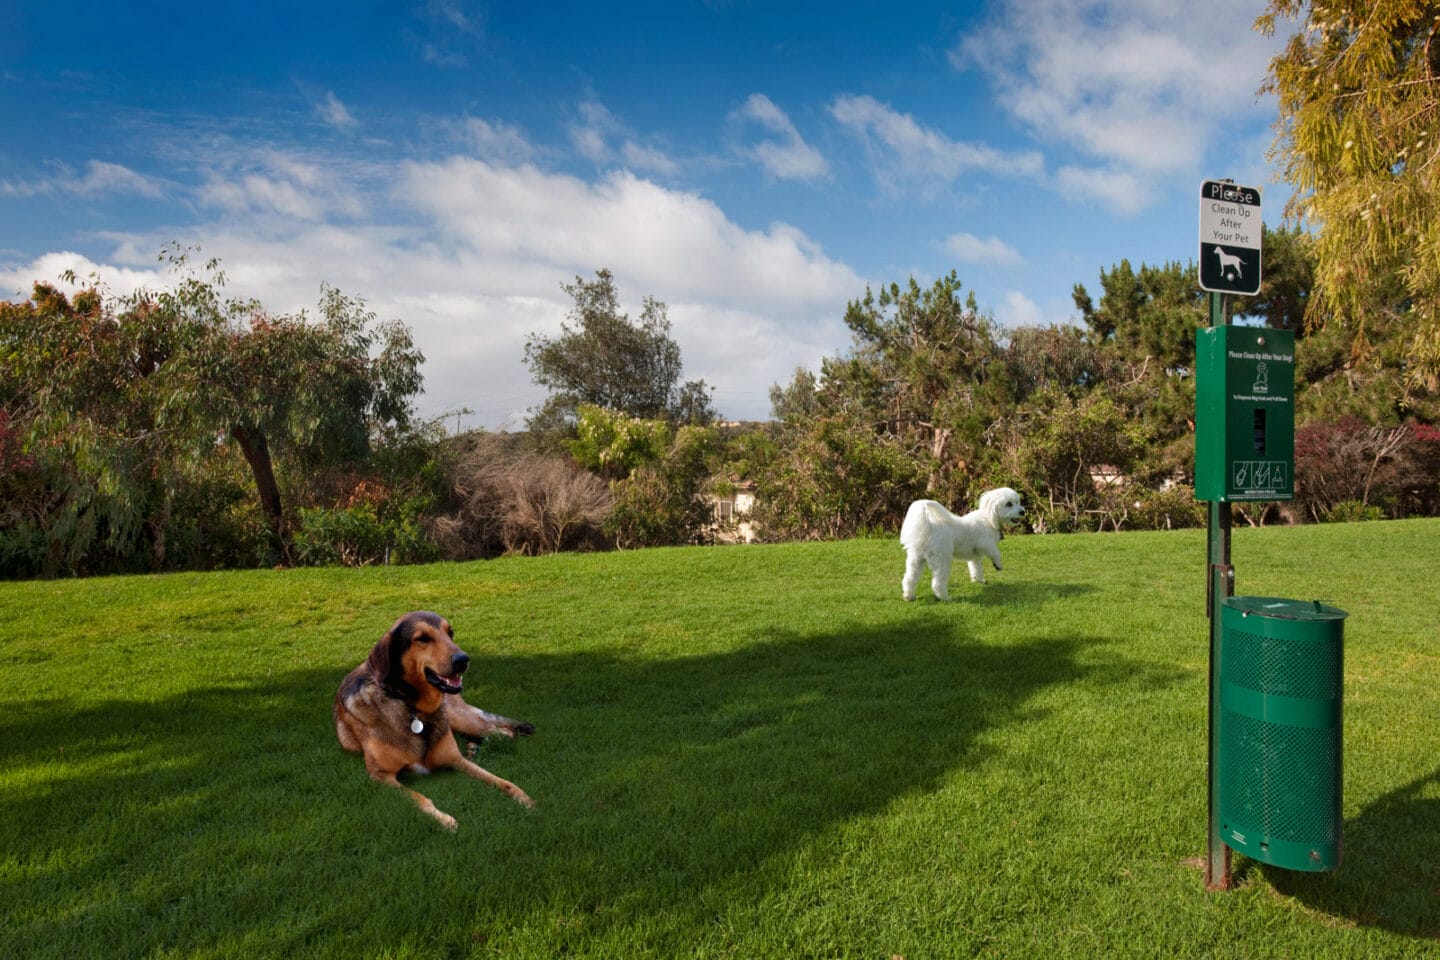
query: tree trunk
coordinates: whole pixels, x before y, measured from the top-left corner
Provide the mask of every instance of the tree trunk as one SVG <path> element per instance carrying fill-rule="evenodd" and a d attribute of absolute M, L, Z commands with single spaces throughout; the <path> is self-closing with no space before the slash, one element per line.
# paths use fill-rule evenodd
<path fill-rule="evenodd" d="M 290 565 L 292 560 L 288 530 L 284 522 L 282 503 L 265 434 L 262 430 L 236 424 L 232 429 L 232 435 L 240 447 L 252 471 L 263 511 L 267 517 L 274 542 L 284 563 Z"/>
<path fill-rule="evenodd" d="M 152 549 L 152 569 L 158 571 L 163 569 L 166 560 L 167 532 L 172 512 L 174 496 L 170 490 L 166 489 L 158 516 L 151 518 L 148 522 L 153 536 Z"/>
<path fill-rule="evenodd" d="M 931 451 L 933 462 L 927 484 L 929 491 L 939 491 L 944 469 L 944 462 L 953 431 L 949 428 L 940 428 L 936 427 L 931 440 Z"/>

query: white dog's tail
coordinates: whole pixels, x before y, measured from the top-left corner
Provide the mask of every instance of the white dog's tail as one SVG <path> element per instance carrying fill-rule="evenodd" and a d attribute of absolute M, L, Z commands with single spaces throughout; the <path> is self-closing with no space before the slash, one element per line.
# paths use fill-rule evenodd
<path fill-rule="evenodd" d="M 934 500 L 917 500 L 912 503 L 908 509 L 900 534 L 900 542 L 903 549 L 921 548 L 928 539 L 928 531 L 933 527 L 941 525 L 953 515 L 944 506 Z"/>

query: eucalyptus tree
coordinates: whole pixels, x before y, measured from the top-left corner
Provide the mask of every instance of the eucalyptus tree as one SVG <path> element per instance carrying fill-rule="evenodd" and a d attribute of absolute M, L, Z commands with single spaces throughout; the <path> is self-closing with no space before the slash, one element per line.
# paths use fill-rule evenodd
<path fill-rule="evenodd" d="M 87 554 L 103 552 L 122 560 L 133 558 L 148 531 L 155 561 L 164 562 L 166 519 L 179 482 L 181 439 L 161 423 L 158 373 L 178 347 L 176 335 L 155 311 L 136 310 L 122 316 L 93 288 L 70 297 L 49 283 L 35 283 L 29 300 L 0 303 L 0 402 L 25 468 L 7 471 L 0 530 L 5 546 L 1 568 L 13 574 L 83 569 Z"/>
<path fill-rule="evenodd" d="M 224 277 L 214 260 L 207 264 L 208 278 L 187 272 L 174 289 L 155 296 L 152 307 L 184 333 L 186 347 L 170 366 L 161 398 L 164 417 L 199 445 L 226 436 L 238 446 L 252 473 L 259 502 L 282 558 L 289 562 L 289 529 L 274 459 L 282 457 L 299 476 L 327 465 L 357 463 L 369 453 L 372 433 L 385 426 L 407 428 L 413 416 L 413 397 L 423 390 L 423 358 L 408 327 L 400 321 L 379 321 L 363 300 L 322 284 L 317 314 L 272 315 L 255 299 L 221 299 Z M 184 256 L 170 258 L 178 270 L 187 268 Z"/>
<path fill-rule="evenodd" d="M 74 566 L 99 536 L 118 549 L 149 526 L 161 554 L 167 511 L 188 464 L 219 455 L 232 442 L 246 460 L 278 559 L 289 560 L 289 530 L 275 463 L 278 456 L 291 469 L 297 484 L 308 471 L 364 459 L 376 428 L 409 424 L 413 398 L 422 388 L 422 357 L 404 323 L 378 322 L 362 301 L 323 286 L 317 315 L 271 315 L 256 301 L 223 298 L 224 276 L 213 259 L 197 272 L 183 250 L 163 253 L 177 279 L 171 289 L 113 298 L 92 287 L 69 298 L 48 284 L 37 284 L 31 301 L 0 304 L 0 360 L 8 377 L 0 401 L 24 431 L 26 446 L 49 470 L 51 567 Z"/>

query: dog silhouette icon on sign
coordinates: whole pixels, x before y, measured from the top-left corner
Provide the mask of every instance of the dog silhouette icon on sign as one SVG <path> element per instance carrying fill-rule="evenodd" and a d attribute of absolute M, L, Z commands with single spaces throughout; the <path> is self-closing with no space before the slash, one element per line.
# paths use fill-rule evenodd
<path fill-rule="evenodd" d="M 1228 279 L 1237 279 L 1243 277 L 1242 260 L 1238 255 L 1226 253 L 1220 246 L 1214 246 L 1214 252 L 1219 260 L 1221 274 Z M 1230 272 L 1233 268 L 1233 278 Z"/>

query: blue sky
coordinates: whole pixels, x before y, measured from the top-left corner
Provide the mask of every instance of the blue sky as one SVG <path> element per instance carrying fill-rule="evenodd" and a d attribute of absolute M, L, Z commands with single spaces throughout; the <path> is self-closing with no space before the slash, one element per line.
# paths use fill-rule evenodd
<path fill-rule="evenodd" d="M 1266 162 L 1276 107 L 1256 92 L 1278 43 L 1250 29 L 1262 2 L 1148 0 L 992 0 L 958 3 L 795 3 L 724 0 L 602 4 L 445 0 L 165 5 L 0 2 L 0 299 L 27 295 L 32 281 L 96 274 L 117 294 L 170 283 L 157 257 L 173 241 L 220 259 L 232 293 L 260 299 L 275 314 L 314 308 L 323 282 L 364 298 L 380 318 L 406 321 L 427 357 L 422 413 L 436 416 L 469 407 L 463 425 L 514 429 L 544 396 L 522 361 L 527 335 L 558 333 L 570 304 L 560 284 L 608 267 L 632 318 L 647 295 L 665 302 L 688 378 L 705 378 L 724 417 L 765 419 L 770 386 L 849 347 L 843 308 L 870 286 L 956 273 L 1002 325 L 1074 322 L 1073 284 L 1098 292 L 1098 273 L 1127 257 L 1132 263 L 1196 259 L 1199 181 L 1223 176 L 1264 189 L 1265 221 L 1278 224 L 1286 193 Z"/>

